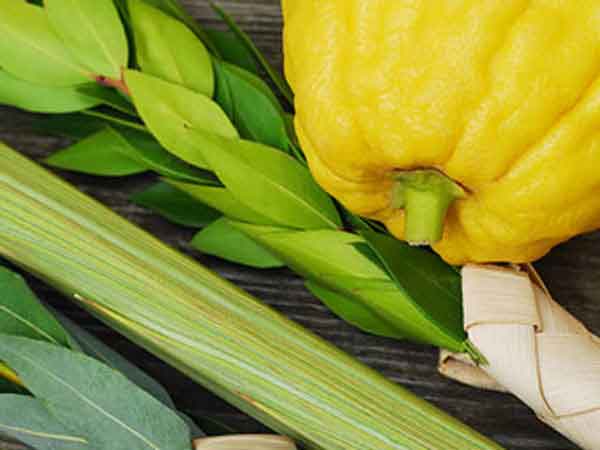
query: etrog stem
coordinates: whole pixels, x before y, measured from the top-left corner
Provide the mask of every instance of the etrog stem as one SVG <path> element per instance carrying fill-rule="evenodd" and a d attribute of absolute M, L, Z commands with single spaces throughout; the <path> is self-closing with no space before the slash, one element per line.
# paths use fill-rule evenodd
<path fill-rule="evenodd" d="M 464 190 L 456 183 L 440 172 L 433 170 L 419 170 L 402 173 L 398 176 L 394 192 L 394 207 L 404 209 L 406 217 L 405 224 L 405 240 L 414 245 L 430 245 L 439 241 L 442 237 L 447 212 L 452 203 L 456 200 L 465 196 Z"/>

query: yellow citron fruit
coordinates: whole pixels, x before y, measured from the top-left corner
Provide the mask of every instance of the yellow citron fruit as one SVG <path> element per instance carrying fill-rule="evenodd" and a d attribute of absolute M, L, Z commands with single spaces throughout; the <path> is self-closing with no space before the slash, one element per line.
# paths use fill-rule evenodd
<path fill-rule="evenodd" d="M 384 222 L 395 236 L 406 239 L 409 196 L 403 192 L 412 192 L 417 210 L 435 202 L 435 192 L 422 202 L 419 198 L 429 176 L 437 185 L 450 184 L 456 192 L 442 196 L 440 238 L 433 248 L 447 261 L 455 264 L 496 261 L 522 263 L 540 258 L 555 245 L 581 233 L 600 228 L 600 1 L 596 0 L 446 0 L 284 0 L 286 74 L 296 96 L 296 128 L 314 174 L 319 183 L 352 212 Z M 413 212 L 411 235 L 418 235 L 419 223 L 427 221 L 427 213 Z M 411 191 L 402 180 L 413 175 L 418 185 Z"/>

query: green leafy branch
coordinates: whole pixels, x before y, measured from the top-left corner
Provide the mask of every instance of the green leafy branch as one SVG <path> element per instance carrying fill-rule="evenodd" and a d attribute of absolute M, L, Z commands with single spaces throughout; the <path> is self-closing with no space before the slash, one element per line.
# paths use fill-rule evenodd
<path fill-rule="evenodd" d="M 0 362 L 0 376 L 4 381 L 0 386 L 0 432 L 37 450 L 94 449 L 191 449 L 191 436 L 200 437 L 204 434 L 189 418 L 177 412 L 169 395 L 161 385 L 67 318 L 57 313 L 53 314 L 41 304 L 20 276 L 0 266 Z"/>
<path fill-rule="evenodd" d="M 129 41 L 111 0 L 96 0 L 75 11 L 63 0 L 47 0 L 47 4 L 61 2 L 60 14 L 47 14 L 39 7 L 21 4 L 20 19 L 0 11 L 0 30 L 8 37 L 0 43 L 0 73 L 10 81 L 5 89 L 0 82 L 0 101 L 25 109 L 49 113 L 72 113 L 50 117 L 38 126 L 41 131 L 74 137 L 80 141 L 48 158 L 47 163 L 58 168 L 105 176 L 127 176 L 152 170 L 163 178 L 160 183 L 135 196 L 133 200 L 184 226 L 205 227 L 191 242 L 196 249 L 247 266 L 262 268 L 289 267 L 306 278 L 307 287 L 336 314 L 364 331 L 394 338 L 407 338 L 457 351 L 468 351 L 477 359 L 462 328 L 460 275 L 427 250 L 413 248 L 381 232 L 380 228 L 348 213 L 318 186 L 308 170 L 292 126 L 292 120 L 260 74 L 264 70 L 283 97 L 292 100 L 290 90 L 249 39 L 223 10 L 214 7 L 231 31 L 227 33 L 202 29 L 173 0 L 132 0 L 116 2 L 129 32 Z M 85 20 L 75 20 L 74 13 L 85 16 Z M 99 33 L 78 30 L 84 26 Z M 59 99 L 57 90 L 67 94 Z M 58 31 L 70 26 L 69 33 Z"/>

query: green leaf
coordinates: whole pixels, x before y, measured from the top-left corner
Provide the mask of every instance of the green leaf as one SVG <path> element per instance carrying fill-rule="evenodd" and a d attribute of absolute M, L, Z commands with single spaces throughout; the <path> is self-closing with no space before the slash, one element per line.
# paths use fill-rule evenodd
<path fill-rule="evenodd" d="M 242 203 L 257 211 L 279 225 L 303 229 L 338 228 L 342 225 L 339 216 L 331 199 L 315 182 L 307 168 L 303 166 L 287 154 L 261 144 L 248 141 L 228 139 L 206 133 L 198 132 L 194 134 L 198 149 L 202 152 L 203 158 L 230 192 Z"/>
<path fill-rule="evenodd" d="M 291 230 L 231 221 L 231 225 L 236 227 L 270 250 L 294 270 L 308 279 L 321 279 L 325 276 L 350 277 L 362 280 L 389 280 L 389 276 L 379 265 L 374 263 L 355 248 L 355 244 L 365 242 L 362 237 L 354 234 L 336 230 L 321 230 L 301 231 Z"/>
<path fill-rule="evenodd" d="M 32 126 L 34 132 L 77 139 L 83 139 L 110 126 L 110 122 L 104 120 L 100 118 L 90 116 L 80 113 L 62 114 L 58 115 L 44 116 L 34 122 Z"/>
<path fill-rule="evenodd" d="M 126 376 L 129 380 L 165 405 L 172 409 L 176 408 L 168 392 L 157 382 L 136 366 L 131 363 L 94 336 L 63 315 L 55 311 L 55 315 L 62 325 L 76 341 L 82 352 L 100 362 Z"/>
<path fill-rule="evenodd" d="M 117 131 L 113 131 L 123 140 L 121 150 L 123 154 L 150 170 L 154 171 L 158 174 L 172 179 L 195 183 L 205 184 L 220 185 L 219 181 L 213 174 L 190 165 L 177 158 L 163 148 L 150 134 L 131 129 L 121 128 Z"/>
<path fill-rule="evenodd" d="M 223 218 L 216 221 L 198 233 L 192 240 L 191 245 L 202 252 L 211 255 L 224 259 L 228 261 L 252 267 L 262 269 L 283 267 L 285 264 L 268 251 L 258 244 L 247 235 L 231 225 L 227 219 Z"/>
<path fill-rule="evenodd" d="M 6 0 L 0 0 L 0 63 L 1 67 L 15 77 L 34 83 L 51 86 L 69 86 L 89 82 L 94 78 L 74 60 L 60 39 L 51 28 L 44 9 L 30 4 L 24 1 Z"/>
<path fill-rule="evenodd" d="M 122 114 L 118 111 L 106 108 L 104 109 L 97 109 L 81 111 L 81 114 L 101 120 L 108 124 L 114 125 L 120 127 L 129 128 L 148 133 L 150 132 L 144 125 L 133 120 L 132 117 L 128 117 L 124 114 Z"/>
<path fill-rule="evenodd" d="M 5 394 L 0 396 L 0 432 L 37 450 L 73 450 L 96 449 L 79 433 L 74 433 L 54 417 L 46 408 L 42 402 L 29 396 Z"/>
<path fill-rule="evenodd" d="M 132 104 L 122 95 L 113 89 L 102 86 L 98 84 L 92 84 L 88 85 L 83 85 L 77 88 L 79 92 L 87 96 L 95 99 L 107 106 L 109 106 L 125 114 L 136 117 L 137 113 Z"/>
<path fill-rule="evenodd" d="M 102 176 L 126 176 L 145 172 L 148 168 L 127 156 L 127 144 L 114 130 L 107 128 L 66 148 L 55 153 L 45 160 L 46 164 L 61 169 Z"/>
<path fill-rule="evenodd" d="M 214 63 L 215 83 L 215 94 L 214 96 L 215 100 L 231 120 L 235 120 L 235 109 L 233 96 L 226 71 L 225 70 L 225 65 L 221 62 L 215 59 Z"/>
<path fill-rule="evenodd" d="M 187 415 L 175 410 L 177 409 L 167 391 L 160 384 L 137 367 L 124 358 L 101 341 L 71 320 L 57 311 L 53 311 L 55 315 L 62 325 L 68 331 L 75 341 L 80 351 L 88 355 L 123 374 L 131 381 L 163 404 L 176 412 L 186 423 L 192 434 L 193 439 L 206 435 Z"/>
<path fill-rule="evenodd" d="M 93 107 L 100 103 L 98 100 L 81 92 L 76 87 L 54 87 L 44 86 L 18 79 L 14 77 L 4 70 L 0 69 L 0 104 L 10 105 L 27 111 L 43 113 L 65 113 L 77 111 Z"/>
<path fill-rule="evenodd" d="M 137 450 L 150 449 L 189 450 L 191 441 L 186 424 L 170 409 L 131 382 L 121 374 L 86 356 L 52 345 L 17 337 L 2 335 L 0 339 L 0 357 L 16 371 L 27 387 L 36 397 L 44 402 L 50 412 L 61 422 L 69 425 L 100 450 Z"/>
<path fill-rule="evenodd" d="M 64 44 L 75 58 L 80 63 L 97 76 L 102 76 L 114 79 L 120 79 L 122 70 L 128 66 L 128 44 L 125 32 L 113 0 L 45 0 L 44 3 L 52 28 L 61 37 Z"/>
<path fill-rule="evenodd" d="M 276 71 L 266 59 L 260 50 L 256 46 L 248 35 L 243 31 L 239 27 L 231 17 L 226 12 L 211 1 L 211 5 L 215 11 L 223 20 L 227 24 L 229 28 L 239 40 L 241 44 L 245 46 L 254 56 L 260 65 L 265 71 L 281 93 L 292 106 L 294 103 L 294 96 L 289 86 L 282 76 Z"/>
<path fill-rule="evenodd" d="M 387 269 L 399 288 L 407 293 L 407 298 L 411 299 L 424 316 L 450 336 L 459 341 L 464 341 L 466 337 L 463 327 L 461 277 L 453 268 L 445 263 L 439 256 L 426 250 L 413 247 L 390 236 L 385 234 L 365 230 L 361 233 Z"/>
<path fill-rule="evenodd" d="M 254 74 L 259 75 L 259 70 L 254 55 L 250 52 L 246 46 L 242 44 L 235 34 L 230 31 L 224 31 L 212 29 L 206 29 L 205 31 L 214 45 L 218 49 L 223 60 L 229 63 L 234 64 Z"/>
<path fill-rule="evenodd" d="M 153 185 L 149 188 L 132 196 L 131 200 L 136 204 L 149 209 L 161 215 L 170 221 L 179 225 L 194 228 L 201 228 L 213 222 L 223 215 L 216 210 L 205 205 L 186 193 L 165 182 L 160 182 Z"/>
<path fill-rule="evenodd" d="M 238 136 L 237 132 L 225 114 L 217 104 L 207 97 L 182 86 L 164 81 L 137 71 L 130 70 L 126 72 L 125 78 L 135 105 L 144 122 L 164 147 L 181 159 L 200 168 L 208 168 L 202 157 L 202 153 L 198 148 L 198 143 L 193 134 L 193 129 L 206 131 L 230 138 L 234 138 Z"/>
<path fill-rule="evenodd" d="M 258 212 L 242 203 L 233 196 L 228 190 L 223 187 L 201 185 L 178 182 L 173 180 L 164 180 L 169 184 L 181 191 L 185 192 L 193 198 L 196 199 L 218 211 L 230 218 L 245 222 L 275 225 L 271 220 L 263 216 Z"/>
<path fill-rule="evenodd" d="M 186 87 L 209 97 L 213 97 L 214 89 L 214 78 L 211 57 L 203 44 L 185 24 L 140 0 L 129 0 L 128 3 L 135 41 L 137 61 L 143 72 Z"/>
<path fill-rule="evenodd" d="M 391 338 L 402 339 L 404 336 L 396 327 L 386 321 L 364 303 L 347 294 L 342 294 L 322 286 L 316 281 L 309 280 L 305 283 L 308 290 L 319 299 L 335 314 L 350 324 L 368 333 Z"/>
<path fill-rule="evenodd" d="M 266 84 L 259 78 L 249 72 L 227 63 L 218 63 L 223 65 L 223 70 L 216 73 L 220 76 L 223 75 L 227 78 L 220 83 L 227 83 L 233 105 L 233 112 L 234 122 L 242 137 L 284 150 L 288 148 L 288 138 L 283 109 Z"/>
<path fill-rule="evenodd" d="M 143 0 L 147 3 L 180 20 L 184 23 L 200 38 L 213 54 L 219 56 L 218 49 L 213 44 L 206 32 L 194 19 L 181 5 L 177 0 Z"/>
<path fill-rule="evenodd" d="M 21 276 L 5 268 L 0 267 L 0 328 L 3 334 L 16 335 L 49 342 L 57 345 L 68 346 L 69 342 L 67 334 L 62 327 L 56 320 L 42 305 L 27 285 Z"/>

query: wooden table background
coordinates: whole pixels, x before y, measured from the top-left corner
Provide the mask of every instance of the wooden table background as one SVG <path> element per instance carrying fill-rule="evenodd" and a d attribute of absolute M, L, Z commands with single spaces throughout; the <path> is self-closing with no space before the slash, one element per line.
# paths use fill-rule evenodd
<path fill-rule="evenodd" d="M 128 195 L 143 188 L 153 181 L 151 176 L 140 176 L 127 179 L 102 179 L 61 173 L 82 190 L 110 206 L 116 211 L 162 239 L 171 245 L 191 254 L 226 278 L 257 296 L 270 305 L 414 392 L 437 405 L 512 450 L 571 450 L 577 448 L 539 422 L 525 406 L 509 395 L 479 391 L 447 380 L 436 374 L 437 349 L 366 335 L 338 320 L 303 288 L 302 281 L 287 270 L 260 271 L 243 268 L 201 255 L 191 250 L 187 243 L 194 232 L 174 226 L 127 201 Z M 181 409 L 197 417 L 212 417 L 242 432 L 264 431 L 262 426 L 208 393 L 185 377 L 102 325 L 42 284 L 32 279 L 32 285 L 43 299 L 58 307 L 149 373 L 166 386 Z M 536 265 L 557 299 L 594 331 L 600 334 L 600 233 L 578 238 L 558 248 Z M 278 0 L 221 0 L 220 4 L 236 18 L 244 29 L 249 32 L 275 65 L 281 68 L 281 18 Z M 34 116 L 6 108 L 0 108 L 0 139 L 37 160 L 66 143 L 60 139 L 37 137 L 29 130 Z M 221 28 L 204 0 L 186 0 L 184 5 L 204 24 Z M 7 444 L 0 444 L 0 448 L 15 448 Z M 570 368 L 564 367 L 566 377 Z"/>

